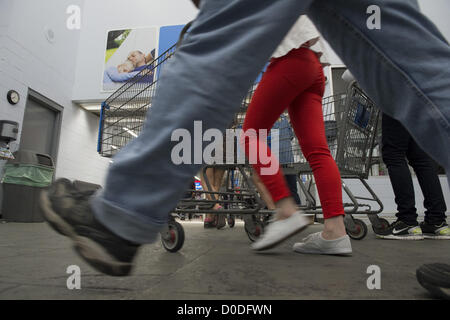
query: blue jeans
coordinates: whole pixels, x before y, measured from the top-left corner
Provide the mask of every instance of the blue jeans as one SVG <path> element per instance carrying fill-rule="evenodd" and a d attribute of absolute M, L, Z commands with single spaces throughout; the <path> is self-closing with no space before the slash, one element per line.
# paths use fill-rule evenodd
<path fill-rule="evenodd" d="M 309 9 L 308 15 L 322 34 L 347 66 L 357 80 L 359 85 L 385 113 L 401 122 L 421 147 L 425 151 L 446 169 L 450 185 L 450 46 L 435 26 L 424 16 L 418 12 L 419 8 L 416 0 L 315 0 Z M 369 30 L 366 25 L 367 17 L 366 10 L 369 5 L 378 5 L 381 10 L 381 29 Z"/>
<path fill-rule="evenodd" d="M 97 219 L 121 237 L 137 243 L 151 243 L 157 239 L 158 233 L 165 225 L 169 214 L 188 187 L 193 175 L 199 171 L 201 165 L 188 164 L 176 165 L 171 161 L 171 152 L 176 142 L 171 142 L 171 133 L 178 128 L 184 128 L 194 133 L 194 120 L 203 120 L 203 131 L 213 127 L 223 130 L 228 126 L 250 86 L 273 52 L 299 16 L 307 11 L 320 30 L 348 66 L 362 87 L 386 113 L 400 120 L 422 146 L 428 152 L 450 172 L 449 127 L 450 49 L 434 26 L 416 10 L 416 2 L 407 0 L 339 0 L 333 1 L 317 0 L 310 6 L 313 0 L 203 0 L 199 15 L 172 61 L 165 68 L 143 132 L 117 154 L 109 171 L 104 190 L 91 201 Z M 382 29 L 374 31 L 366 28 L 366 7 L 378 3 L 382 9 Z M 408 52 L 404 57 L 398 52 Z M 430 55 L 436 59 L 428 62 Z"/>

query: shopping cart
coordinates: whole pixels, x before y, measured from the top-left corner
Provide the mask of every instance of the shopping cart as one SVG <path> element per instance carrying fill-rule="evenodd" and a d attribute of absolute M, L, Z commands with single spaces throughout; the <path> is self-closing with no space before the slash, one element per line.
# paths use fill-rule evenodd
<path fill-rule="evenodd" d="M 345 204 L 347 214 L 345 220 L 348 233 L 354 239 L 363 239 L 367 232 L 367 227 L 363 221 L 353 218 L 352 214 L 363 213 L 368 215 L 374 228 L 385 228 L 384 222 L 375 215 L 383 210 L 382 203 L 364 180 L 368 177 L 379 114 L 378 110 L 370 99 L 353 83 L 347 93 L 324 98 L 323 103 L 326 132 L 331 152 L 337 163 L 343 179 L 359 179 L 371 194 L 371 198 L 355 196 L 343 182 L 343 187 L 352 202 Z M 238 161 L 237 156 L 233 156 L 233 160 L 223 164 L 206 165 L 203 170 L 204 183 L 208 190 L 187 190 L 186 194 L 197 195 L 181 199 L 169 217 L 168 225 L 161 233 L 162 243 L 166 250 L 173 252 L 180 250 L 184 242 L 184 229 L 175 219 L 181 215 L 214 213 L 227 215 L 229 221 L 234 221 L 235 216 L 242 217 L 245 223 L 245 230 L 250 240 L 255 241 L 263 232 L 271 216 L 274 212 L 267 210 L 252 180 L 253 171 L 247 161 Z M 175 53 L 177 43 L 162 54 L 131 80 L 121 87 L 102 103 L 100 118 L 100 126 L 98 138 L 98 152 L 105 157 L 112 157 L 123 147 L 140 134 L 142 130 L 158 86 L 159 75 Z M 285 173 L 296 175 L 302 192 L 306 199 L 303 209 L 317 217 L 321 209 L 312 193 L 312 172 L 301 151 L 296 140 L 285 150 L 280 150 L 280 156 L 284 152 L 292 153 L 294 161 L 281 165 Z M 211 167 L 223 168 L 226 172 L 224 186 L 220 192 L 212 192 L 211 185 L 207 178 L 206 170 Z M 249 90 L 234 118 L 231 128 L 241 128 L 244 120 L 247 109 L 257 85 L 256 82 Z M 370 206 L 360 200 L 376 201 L 380 208 L 374 211 Z M 213 209 L 216 202 L 224 208 L 219 211 Z M 147 81 L 152 74 L 152 82 Z"/>
<path fill-rule="evenodd" d="M 162 71 L 176 51 L 177 44 L 175 44 L 156 59 L 137 75 L 122 86 L 102 103 L 101 108 L 97 150 L 102 157 L 112 157 L 122 148 L 141 133 L 158 86 L 159 77 Z M 171 252 L 179 251 L 184 242 L 184 232 L 182 226 L 174 219 L 180 215 L 216 213 L 219 211 L 212 209 L 217 202 L 224 208 L 220 213 L 226 215 L 230 226 L 234 225 L 234 216 L 239 216 L 259 214 L 263 204 L 251 180 L 248 165 L 233 163 L 225 164 L 207 165 L 203 169 L 204 182 L 207 186 L 207 190 L 212 190 L 205 171 L 211 167 L 219 167 L 226 170 L 225 189 L 220 192 L 202 191 L 190 189 L 186 190 L 186 194 L 197 195 L 181 199 L 169 218 L 168 225 L 161 234 L 164 247 Z M 247 228 L 250 239 L 254 240 L 254 234 L 258 235 L 262 234 L 262 227 L 256 226 L 256 228 Z M 153 75 L 152 82 L 148 81 L 149 75 Z M 213 199 L 208 199 L 208 195 Z"/>

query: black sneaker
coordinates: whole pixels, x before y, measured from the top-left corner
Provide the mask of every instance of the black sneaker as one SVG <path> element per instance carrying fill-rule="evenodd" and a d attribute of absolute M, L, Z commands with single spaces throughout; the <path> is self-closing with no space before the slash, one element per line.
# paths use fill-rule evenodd
<path fill-rule="evenodd" d="M 450 299 L 450 265 L 446 264 L 438 263 L 431 264 L 427 264 L 423 265 L 417 269 L 416 274 L 417 279 L 419 283 L 433 295 L 438 298 L 445 299 Z"/>
<path fill-rule="evenodd" d="M 418 224 L 414 225 L 409 225 L 399 220 L 398 220 L 392 224 L 388 228 L 384 230 L 380 230 L 376 235 L 377 238 L 385 239 L 406 240 L 420 240 L 424 239 L 421 228 Z"/>
<path fill-rule="evenodd" d="M 435 225 L 429 224 L 424 221 L 420 225 L 421 228 L 425 239 L 435 239 L 446 240 L 450 240 L 450 229 L 447 223 L 444 221 L 440 224 L 439 225 Z"/>
<path fill-rule="evenodd" d="M 125 276 L 129 274 L 133 266 L 132 262 L 140 246 L 121 238 L 110 231 L 96 220 L 89 204 L 89 200 L 96 190 L 79 191 L 72 182 L 66 179 L 59 179 L 47 190 L 42 192 L 40 202 L 44 217 L 51 227 L 61 234 L 70 237 L 74 242 L 75 249 L 80 256 L 93 267 L 100 272 L 113 276 Z"/>

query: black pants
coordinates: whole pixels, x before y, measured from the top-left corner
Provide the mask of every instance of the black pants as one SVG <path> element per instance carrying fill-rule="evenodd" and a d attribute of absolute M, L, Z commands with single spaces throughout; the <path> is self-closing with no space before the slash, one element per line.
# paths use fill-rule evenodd
<path fill-rule="evenodd" d="M 301 202 L 300 198 L 298 194 L 297 183 L 296 175 L 285 175 L 285 176 L 287 183 L 287 184 L 296 204 L 300 206 Z"/>
<path fill-rule="evenodd" d="M 398 212 L 396 215 L 398 219 L 410 225 L 416 224 L 417 220 L 413 183 L 408 165 L 406 159 L 414 170 L 424 197 L 425 217 L 425 221 L 430 224 L 438 225 L 445 220 L 446 205 L 437 172 L 437 166 L 433 160 L 420 148 L 410 135 L 408 131 L 396 120 L 384 114 L 383 113 L 382 124 L 382 154 L 383 160 L 387 167 L 395 196 Z"/>

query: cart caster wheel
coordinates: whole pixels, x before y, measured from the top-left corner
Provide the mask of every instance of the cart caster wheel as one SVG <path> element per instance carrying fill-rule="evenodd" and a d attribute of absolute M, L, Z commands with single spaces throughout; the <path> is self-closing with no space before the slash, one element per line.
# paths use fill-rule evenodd
<path fill-rule="evenodd" d="M 356 240 L 362 240 L 367 234 L 368 230 L 367 226 L 362 220 L 358 219 L 353 219 L 353 220 L 355 224 L 355 230 L 351 231 L 348 229 L 346 229 L 347 233 L 351 239 Z"/>
<path fill-rule="evenodd" d="M 185 237 L 184 230 L 181 224 L 177 222 L 173 221 L 169 221 L 167 229 L 165 232 L 161 233 L 161 240 L 164 247 L 167 251 L 172 252 L 176 252 L 181 249 L 184 243 Z"/>
<path fill-rule="evenodd" d="M 227 222 L 229 227 L 232 228 L 235 226 L 235 218 L 230 216 L 230 217 L 227 218 Z"/>
<path fill-rule="evenodd" d="M 263 233 L 264 231 L 264 227 L 262 223 L 258 221 L 257 223 L 256 221 L 254 228 L 254 232 L 250 232 L 247 228 L 248 227 L 244 226 L 246 232 L 251 242 L 255 242 Z"/>
<path fill-rule="evenodd" d="M 390 225 L 389 221 L 383 218 L 378 218 L 379 222 L 382 225 L 379 227 L 375 227 L 372 223 L 372 228 L 375 234 L 379 234 L 380 232 L 388 229 Z"/>

